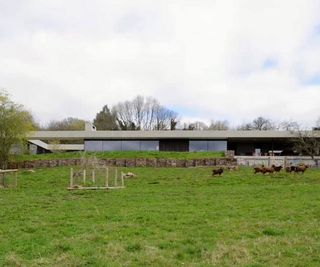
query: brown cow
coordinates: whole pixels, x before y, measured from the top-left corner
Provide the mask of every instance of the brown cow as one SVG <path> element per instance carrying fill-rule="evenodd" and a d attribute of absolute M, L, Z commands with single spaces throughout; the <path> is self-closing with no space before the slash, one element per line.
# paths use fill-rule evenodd
<path fill-rule="evenodd" d="M 263 170 L 263 174 L 267 173 L 271 173 L 271 174 L 275 172 L 275 171 L 274 167 L 270 166 L 272 167 L 264 167 Z"/>
<path fill-rule="evenodd" d="M 288 173 L 290 173 L 294 171 L 295 167 L 296 166 L 289 166 L 285 168 L 285 171 Z"/>
<path fill-rule="evenodd" d="M 264 165 L 261 166 L 255 167 L 254 168 L 254 174 L 259 173 L 263 173 L 263 171 Z"/>
<path fill-rule="evenodd" d="M 303 174 L 306 170 L 308 167 L 307 165 L 297 165 L 299 166 L 295 166 L 294 172 L 296 173 L 300 173 L 299 172 Z"/>
<path fill-rule="evenodd" d="M 226 169 L 230 171 L 240 170 L 239 169 L 239 167 L 237 166 L 230 165 L 232 166 L 226 166 Z"/>

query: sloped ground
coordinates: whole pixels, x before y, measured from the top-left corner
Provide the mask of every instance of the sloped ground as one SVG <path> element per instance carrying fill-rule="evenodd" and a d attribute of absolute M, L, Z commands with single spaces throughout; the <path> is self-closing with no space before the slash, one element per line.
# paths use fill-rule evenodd
<path fill-rule="evenodd" d="M 176 168 L 146 168 L 124 169 L 134 172 L 139 177 L 126 180 L 126 188 L 121 190 L 107 191 L 67 191 L 69 168 L 38 169 L 35 173 L 24 171 L 19 173 L 19 189 L 0 189 L 0 266 L 149 266 L 320 266 L 320 170 L 309 170 L 303 175 L 297 175 L 282 173 L 272 176 L 254 175 L 251 169 L 223 173 L 222 177 L 211 178 L 211 169 L 205 168 L 180 169 Z"/>

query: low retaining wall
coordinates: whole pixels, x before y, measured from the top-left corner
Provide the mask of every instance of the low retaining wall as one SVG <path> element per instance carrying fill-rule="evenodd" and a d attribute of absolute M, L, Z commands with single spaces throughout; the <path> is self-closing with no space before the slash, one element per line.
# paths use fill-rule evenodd
<path fill-rule="evenodd" d="M 135 159 L 99 159 L 99 164 L 108 166 L 127 167 L 196 167 L 219 166 L 233 166 L 237 165 L 237 160 L 233 158 L 225 158 L 203 159 L 186 160 L 182 159 L 171 159 L 141 158 Z M 31 161 L 13 162 L 9 163 L 9 168 L 44 168 L 62 166 L 68 166 L 81 165 L 81 159 L 53 159 L 51 160 L 37 160 Z"/>
<path fill-rule="evenodd" d="M 316 163 L 311 157 L 301 156 L 236 156 L 237 164 L 241 166 L 253 166 L 262 165 L 269 166 L 273 165 L 273 164 L 277 166 L 282 165 L 282 166 L 297 165 L 301 163 L 303 163 L 313 167 L 316 167 Z M 320 157 L 315 157 L 316 160 L 317 158 L 320 164 Z"/>

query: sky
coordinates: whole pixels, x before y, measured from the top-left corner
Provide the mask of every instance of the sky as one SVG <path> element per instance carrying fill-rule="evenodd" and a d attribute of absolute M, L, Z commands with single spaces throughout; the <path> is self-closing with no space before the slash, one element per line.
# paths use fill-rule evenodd
<path fill-rule="evenodd" d="M 228 120 L 231 126 L 251 121 L 258 116 L 264 116 L 275 121 L 290 120 L 298 121 L 307 126 L 312 126 L 320 115 L 320 0 L 163 0 L 159 1 L 141 0 L 0 0 L 0 86 L 10 94 L 13 100 L 24 105 L 41 124 L 69 117 L 92 120 L 105 104 L 111 106 L 120 101 L 129 100 L 139 95 L 155 97 L 165 106 L 178 112 L 182 121 L 193 121 Z"/>

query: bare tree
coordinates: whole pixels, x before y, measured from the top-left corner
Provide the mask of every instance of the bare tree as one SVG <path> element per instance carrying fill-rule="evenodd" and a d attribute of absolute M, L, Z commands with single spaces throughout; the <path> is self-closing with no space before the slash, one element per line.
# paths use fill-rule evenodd
<path fill-rule="evenodd" d="M 189 123 L 184 123 L 183 130 L 208 130 L 208 128 L 207 124 L 201 121 L 197 121 Z"/>
<path fill-rule="evenodd" d="M 320 128 L 320 117 L 319 117 L 316 122 L 316 124 L 313 128 L 314 130 L 318 130 L 319 132 Z"/>
<path fill-rule="evenodd" d="M 299 124 L 297 122 L 289 120 L 290 121 L 284 121 L 279 124 L 278 129 L 280 130 L 291 131 L 295 131 L 299 129 Z"/>
<path fill-rule="evenodd" d="M 143 126 L 143 121 L 145 118 L 145 110 L 146 112 L 145 99 L 141 96 L 139 95 L 135 98 L 134 98 L 131 104 L 132 105 L 132 109 L 133 115 L 137 130 L 142 130 Z"/>
<path fill-rule="evenodd" d="M 252 129 L 255 130 L 260 130 L 258 131 L 266 130 L 270 130 L 275 129 L 275 127 L 272 121 L 269 119 L 260 116 L 253 120 L 252 125 Z"/>
<path fill-rule="evenodd" d="M 244 131 L 253 130 L 253 127 L 251 123 L 243 123 L 243 124 L 237 127 L 237 130 Z"/>
<path fill-rule="evenodd" d="M 177 121 L 177 113 L 163 106 L 155 99 L 151 97 L 145 98 L 141 96 L 138 96 L 131 101 L 121 102 L 114 106 L 112 110 L 116 116 L 120 129 L 125 130 L 169 130 L 175 128 Z"/>
<path fill-rule="evenodd" d="M 126 102 L 121 102 L 116 105 L 112 108 L 112 113 L 114 113 L 117 121 L 121 130 L 136 130 L 136 125 L 134 122 L 133 112 L 132 103 L 129 101 L 124 101 Z"/>
<path fill-rule="evenodd" d="M 172 122 L 177 120 L 177 113 L 173 111 L 162 106 L 159 106 L 156 110 L 155 115 L 155 119 L 154 130 L 164 130 L 171 129 L 172 123 Z"/>
<path fill-rule="evenodd" d="M 153 123 L 155 119 L 156 113 L 160 104 L 157 100 L 151 97 L 147 97 L 146 100 L 144 107 L 145 107 L 145 115 L 144 124 L 143 128 L 147 130 L 152 130 L 153 128 Z"/>
<path fill-rule="evenodd" d="M 237 130 L 260 130 L 258 131 L 271 130 L 276 129 L 276 128 L 273 122 L 269 119 L 259 116 L 250 123 L 245 123 L 237 127 Z"/>
<path fill-rule="evenodd" d="M 315 162 L 318 167 L 319 165 L 319 159 L 315 158 L 316 157 L 320 156 L 320 133 L 319 131 L 315 131 L 297 130 L 299 131 L 295 131 L 296 138 L 294 140 L 294 148 L 299 154 L 306 155 L 310 156 Z"/>

